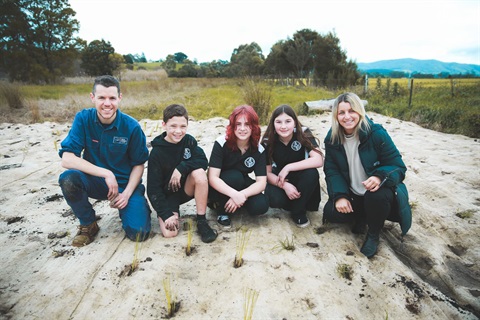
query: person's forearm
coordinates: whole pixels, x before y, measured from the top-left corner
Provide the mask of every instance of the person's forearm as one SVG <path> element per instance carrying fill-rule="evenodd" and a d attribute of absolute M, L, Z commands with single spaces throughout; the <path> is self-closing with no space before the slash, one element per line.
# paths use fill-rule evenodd
<path fill-rule="evenodd" d="M 95 165 L 82 158 L 78 157 L 74 154 L 69 152 L 65 152 L 62 156 L 61 164 L 63 168 L 69 169 L 73 169 L 78 170 L 90 175 L 99 177 L 106 178 L 110 175 L 114 174 L 109 170 Z"/>
<path fill-rule="evenodd" d="M 231 198 L 238 191 L 231 187 L 220 178 L 218 177 L 211 177 L 209 180 L 210 185 L 217 191 L 220 193 L 225 195 Z"/>
<path fill-rule="evenodd" d="M 265 189 L 267 180 L 266 176 L 261 176 L 263 177 L 257 177 L 256 182 L 241 191 L 241 192 L 245 194 L 247 198 L 262 193 Z"/>
<path fill-rule="evenodd" d="M 144 164 L 140 164 L 142 165 L 137 165 L 132 168 L 127 186 L 126 187 L 122 193 L 129 196 L 130 197 L 131 195 L 139 184 L 142 178 L 144 170 Z"/>

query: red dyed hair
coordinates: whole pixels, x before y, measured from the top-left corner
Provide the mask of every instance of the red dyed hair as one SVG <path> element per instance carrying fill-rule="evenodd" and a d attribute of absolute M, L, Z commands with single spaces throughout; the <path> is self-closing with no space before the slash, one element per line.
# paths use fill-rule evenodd
<path fill-rule="evenodd" d="M 249 141 L 249 148 L 254 149 L 258 148 L 258 144 L 260 139 L 261 133 L 261 129 L 259 125 L 259 120 L 258 116 L 252 106 L 246 105 L 242 105 L 235 108 L 232 112 L 229 117 L 229 123 L 226 129 L 226 139 L 227 147 L 233 151 L 238 149 L 237 142 L 237 138 L 234 132 L 236 128 L 236 124 L 237 120 L 240 116 L 245 116 L 246 120 L 249 124 L 251 129 L 251 135 Z"/>

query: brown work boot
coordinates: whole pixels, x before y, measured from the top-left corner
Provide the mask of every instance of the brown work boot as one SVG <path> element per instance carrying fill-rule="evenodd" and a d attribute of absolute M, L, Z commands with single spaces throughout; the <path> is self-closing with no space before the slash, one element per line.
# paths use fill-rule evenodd
<path fill-rule="evenodd" d="M 99 230 L 99 228 L 96 221 L 89 225 L 85 226 L 82 225 L 78 226 L 78 230 L 77 234 L 74 238 L 72 244 L 72 246 L 77 247 L 82 247 L 91 243 L 95 238 L 95 237 Z"/>

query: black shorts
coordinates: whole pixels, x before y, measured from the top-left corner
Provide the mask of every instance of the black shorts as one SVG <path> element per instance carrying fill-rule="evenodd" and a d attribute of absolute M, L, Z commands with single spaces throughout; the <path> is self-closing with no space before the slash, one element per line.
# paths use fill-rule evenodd
<path fill-rule="evenodd" d="M 167 194 L 167 201 L 169 206 L 172 210 L 174 212 L 178 212 L 179 214 L 179 209 L 180 205 L 193 199 L 194 198 L 190 196 L 185 193 L 184 188 L 180 188 L 180 190 L 176 192 L 174 192 Z"/>

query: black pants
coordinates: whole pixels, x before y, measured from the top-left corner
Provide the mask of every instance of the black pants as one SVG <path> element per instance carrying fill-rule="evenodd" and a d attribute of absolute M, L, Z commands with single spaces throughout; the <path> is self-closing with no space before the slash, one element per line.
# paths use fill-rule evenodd
<path fill-rule="evenodd" d="M 225 170 L 221 172 L 220 177 L 226 184 L 238 191 L 243 190 L 256 182 L 248 176 L 244 176 L 239 170 Z M 250 215 L 260 215 L 266 213 L 269 208 L 266 196 L 262 193 L 252 196 L 247 199 L 243 206 Z M 209 202 L 216 202 L 218 206 L 217 209 L 219 215 L 225 214 L 225 204 L 230 198 L 211 187 L 209 189 Z"/>
<path fill-rule="evenodd" d="M 350 201 L 354 212 L 346 214 L 338 212 L 336 209 L 332 199 L 328 200 L 324 208 L 323 219 L 326 221 L 334 223 L 353 223 L 364 220 L 367 223 L 369 232 L 379 234 L 384 225 L 385 220 L 399 222 L 399 217 L 395 199 L 394 191 L 391 188 L 383 187 L 375 192 L 371 192 L 367 191 L 363 196 L 359 196 L 352 193 L 350 195 Z"/>
<path fill-rule="evenodd" d="M 317 168 L 312 168 L 304 170 L 292 172 L 287 176 L 288 182 L 294 185 L 301 194 L 300 198 L 292 200 L 288 198 L 284 190 L 271 184 L 267 184 L 265 193 L 268 199 L 270 207 L 275 208 L 281 208 L 290 211 L 293 215 L 304 214 L 308 211 L 318 211 L 319 205 L 321 199 L 319 178 L 319 174 Z"/>

